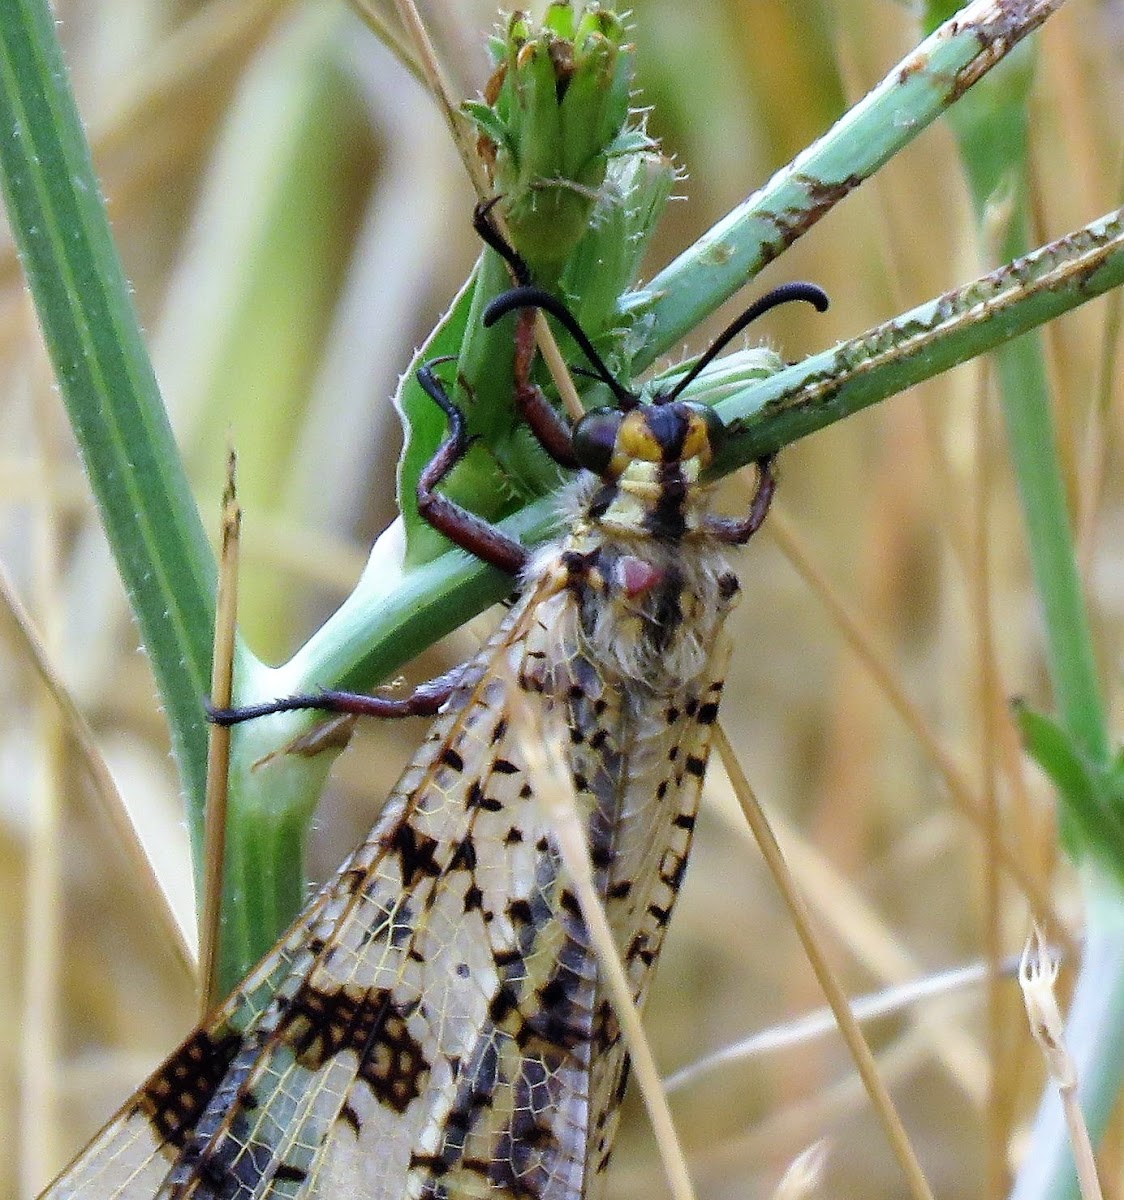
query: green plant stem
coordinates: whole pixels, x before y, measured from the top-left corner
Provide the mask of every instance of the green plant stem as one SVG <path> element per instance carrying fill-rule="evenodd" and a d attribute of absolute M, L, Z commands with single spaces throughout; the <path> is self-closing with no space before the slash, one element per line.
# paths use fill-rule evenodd
<path fill-rule="evenodd" d="M 270 948 L 307 899 L 304 871 L 305 844 L 310 822 L 331 765 L 342 743 L 312 757 L 277 753 L 277 730 L 265 722 L 250 722 L 236 730 L 232 740 L 231 771 L 232 791 L 237 790 L 237 818 L 228 822 L 222 912 L 215 974 L 223 993 L 231 989 Z"/>
<path fill-rule="evenodd" d="M 978 80 L 1059 7 L 1062 0 L 1030 0 L 1015 6 L 998 0 L 978 0 L 960 10 L 886 75 L 882 82 L 848 112 L 826 134 L 780 171 L 661 271 L 636 299 L 651 323 L 632 365 L 637 374 L 675 346 L 721 303 L 735 293 L 953 104 Z"/>
<path fill-rule="evenodd" d="M 1124 282 L 1124 212 L 1121 208 L 985 276 L 744 389 L 716 407 L 734 435 L 716 468 L 729 470 L 777 450 L 844 417 L 1003 344 Z"/>
<path fill-rule="evenodd" d="M 715 407 L 731 430 L 730 442 L 716 468 L 720 474 L 753 461 L 1004 342 L 1124 282 L 1124 216 L 1116 212 L 1010 265 L 848 341 L 733 392 L 722 383 L 723 400 Z M 369 566 L 354 593 L 289 663 L 245 679 L 238 696 L 240 704 L 325 687 L 366 688 L 390 675 L 423 648 L 511 590 L 511 579 L 456 550 L 406 573 L 397 565 L 396 536 L 388 533 L 374 549 Z M 500 524 L 504 530 L 529 544 L 542 540 L 557 529 L 552 499 L 536 501 Z M 285 737 L 308 727 L 314 718 L 299 713 L 301 720 L 284 726 Z M 693 394 L 705 401 L 705 386 Z"/>

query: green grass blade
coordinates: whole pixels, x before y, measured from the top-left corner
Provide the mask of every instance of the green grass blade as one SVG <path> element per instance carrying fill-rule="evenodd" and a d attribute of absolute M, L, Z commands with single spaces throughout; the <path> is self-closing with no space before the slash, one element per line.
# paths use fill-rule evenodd
<path fill-rule="evenodd" d="M 211 633 L 213 624 L 214 564 L 163 407 L 113 240 L 46 0 L 10 0 L 0 21 L 0 164 L 7 210 L 57 377 L 122 578 L 125 583 L 156 676 L 185 790 L 201 805 L 205 782 L 206 730 L 202 702 L 209 689 Z"/>
<path fill-rule="evenodd" d="M 1029 749 L 1056 784 L 1063 847 L 1081 867 L 1086 916 L 1084 951 L 1067 1019 L 1066 1038 L 1090 1138 L 1098 1146 L 1124 1080 L 1124 1056 L 1118 1032 L 1124 985 L 1124 955 L 1120 824 L 1105 782 L 1110 765 L 1109 733 L 1063 476 L 1054 408 L 1042 339 L 1034 335 L 1011 342 L 996 353 L 998 391 L 1004 414 L 1008 449 L 1019 491 L 1034 582 L 1042 612 L 1046 654 L 1058 718 L 1055 722 L 1024 710 L 1020 722 Z M 951 116 L 984 250 L 1004 259 L 1022 253 L 1029 240 L 1029 99 L 1033 76 L 1033 57 L 1022 52 L 1007 59 Z M 1027 1156 L 1020 1167 L 1012 1194 L 1020 1200 L 1061 1200 L 1079 1195 L 1068 1130 L 1051 1081 L 1040 1103 Z"/>
<path fill-rule="evenodd" d="M 1077 748 L 1092 762 L 1106 767 L 1110 753 L 1106 711 L 1098 676 L 1088 611 L 1083 592 L 1058 451 L 1057 434 L 1041 340 L 1028 337 L 1014 342 L 998 351 L 997 363 L 1010 455 L 1018 484 L 1027 531 L 1027 543 L 1043 620 L 1046 655 L 1060 721 Z"/>

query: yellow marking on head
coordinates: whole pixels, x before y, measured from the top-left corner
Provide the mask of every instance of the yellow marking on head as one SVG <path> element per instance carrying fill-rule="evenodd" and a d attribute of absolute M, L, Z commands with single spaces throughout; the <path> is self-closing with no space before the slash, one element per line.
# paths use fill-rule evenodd
<path fill-rule="evenodd" d="M 651 420 L 652 407 L 645 406 L 633 410 L 624 416 L 616 433 L 613 455 L 606 474 L 614 478 L 645 478 L 635 470 L 638 464 L 653 465 L 668 461 L 664 444 L 653 431 Z M 693 462 L 703 469 L 712 461 L 714 450 L 711 438 L 711 430 L 704 414 L 687 410 L 682 447 L 674 459 L 686 469 Z"/>
<path fill-rule="evenodd" d="M 617 485 L 620 490 L 643 500 L 656 501 L 665 487 L 661 463 L 656 461 L 632 460 L 627 462 L 617 477 Z M 689 486 L 699 481 L 704 463 L 697 457 L 679 461 L 679 471 L 685 483 Z"/>
<path fill-rule="evenodd" d="M 625 415 L 617 435 L 614 459 L 622 454 L 632 460 L 648 462 L 660 462 L 663 457 L 663 448 L 651 429 L 646 408 L 637 408 Z"/>
<path fill-rule="evenodd" d="M 700 467 L 705 468 L 710 462 L 713 456 L 713 447 L 711 443 L 710 430 L 704 417 L 700 413 L 690 412 L 688 420 L 688 426 L 679 460 L 685 463 L 689 460 L 697 462 Z"/>

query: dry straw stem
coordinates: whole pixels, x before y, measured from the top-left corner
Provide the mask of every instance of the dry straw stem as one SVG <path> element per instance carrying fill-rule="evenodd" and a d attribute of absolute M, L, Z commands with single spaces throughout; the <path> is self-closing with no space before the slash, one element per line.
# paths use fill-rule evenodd
<path fill-rule="evenodd" d="M 792 1147 L 792 1152 L 824 1129 L 851 1120 L 868 1095 L 857 1073 L 848 1072 L 844 1077 L 819 1089 L 806 1099 L 775 1109 L 748 1131 L 708 1146 L 704 1154 L 691 1155 L 695 1176 L 701 1188 L 722 1187 L 734 1173 L 745 1172 L 747 1164 L 758 1164 Z M 906 1087 L 932 1055 L 927 1038 L 912 1028 L 878 1054 L 878 1067 L 883 1080 Z M 617 1176 L 622 1195 L 632 1195 L 651 1185 L 645 1176 L 642 1182 L 638 1172 L 624 1180 Z"/>
<path fill-rule="evenodd" d="M 99 748 L 93 731 L 55 669 L 32 619 L 19 597 L 4 567 L 0 562 L 0 601 L 11 619 L 10 626 L 25 656 L 32 664 L 60 712 L 68 735 L 78 749 L 102 811 L 114 834 L 114 840 L 129 862 L 128 876 L 138 882 L 138 891 L 163 931 L 176 959 L 187 977 L 194 979 L 197 971 L 194 932 L 183 915 L 174 909 L 146 847 L 142 827 L 118 788 Z"/>
<path fill-rule="evenodd" d="M 894 1153 L 905 1175 L 914 1200 L 933 1200 L 933 1196 L 899 1116 L 880 1077 L 872 1054 L 850 1009 L 846 996 L 819 947 L 806 906 L 792 879 L 771 829 L 721 725 L 715 726 L 715 743 L 746 818 L 787 907 L 810 963 L 831 1008 L 872 1103 L 883 1125 Z"/>
<path fill-rule="evenodd" d="M 744 1039 L 699 1058 L 664 1080 L 665 1088 L 670 1095 L 703 1080 L 713 1072 L 736 1063 L 745 1062 L 773 1052 L 805 1045 L 817 1039 L 837 1033 L 838 1027 L 830 1008 L 824 1006 L 796 1019 L 760 1031 Z M 980 960 L 942 972 L 915 979 L 899 986 L 886 988 L 853 999 L 849 1002 L 854 1018 L 862 1024 L 898 1015 L 931 999 L 947 998 L 987 983 L 993 972 L 993 964 Z M 1006 978 L 1013 978 L 1019 970 L 1020 957 L 1008 956 L 1000 965 L 1000 974 Z"/>
<path fill-rule="evenodd" d="M 1081 492 L 1077 523 L 1079 555 L 1083 580 L 1088 583 L 1093 564 L 1098 526 L 1104 517 L 1112 439 L 1110 433 L 1120 342 L 1121 326 L 1124 319 L 1124 289 L 1116 288 L 1106 297 L 1103 332 L 1095 391 L 1096 402 L 1090 407 L 1082 440 L 1081 463 L 1077 478 L 1085 483 Z M 1122 152 L 1115 193 L 1118 201 L 1124 201 L 1124 152 Z"/>
<path fill-rule="evenodd" d="M 32 736 L 38 762 L 31 776 L 32 801 L 28 820 L 27 887 L 28 902 L 23 915 L 23 940 L 27 971 L 20 1003 L 19 1110 L 20 1185 L 25 1192 L 34 1192 L 34 1185 L 54 1156 L 54 1135 L 59 1113 L 55 1066 L 62 1058 L 59 1027 L 60 983 L 63 973 L 61 884 L 63 876 L 63 805 L 65 770 L 64 731 L 58 707 L 39 691 L 33 706 Z M 44 498 L 34 508 L 31 552 L 32 588 L 37 608 L 42 614 L 45 645 L 57 653 L 61 639 L 63 610 L 58 598 L 61 552 L 59 519 L 51 488 L 55 455 L 46 434 L 45 406 L 41 397 L 33 412 L 41 451 L 38 462 Z"/>
<path fill-rule="evenodd" d="M 203 86 L 216 74 L 226 75 L 255 53 L 270 28 L 282 19 L 294 0 L 213 0 L 170 31 L 129 77 L 128 89 L 100 119 L 91 134 L 95 155 L 127 146 L 130 137 L 136 137 L 138 123 L 146 121 L 151 111 L 173 113 L 178 101 L 184 100 L 191 89 Z"/>
<path fill-rule="evenodd" d="M 660 1075 L 615 944 L 611 928 L 595 886 L 589 850 L 576 799 L 572 776 L 566 767 L 564 752 L 566 739 L 558 728 L 546 730 L 543 712 L 526 702 L 522 691 L 514 685 L 510 689 L 514 718 L 529 772 L 537 780 L 536 799 L 547 813 L 558 851 L 572 884 L 628 1048 L 632 1075 L 636 1079 L 650 1119 L 667 1181 L 675 1200 L 695 1200 L 695 1194 Z"/>
<path fill-rule="evenodd" d="M 201 1010 L 203 1017 L 220 1001 L 217 954 L 223 895 L 231 735 L 231 727 L 211 724 L 208 741 L 207 792 L 204 831 L 204 898 L 201 934 Z M 232 448 L 228 454 L 226 484 L 222 498 L 220 547 L 211 689 L 212 703 L 219 708 L 229 708 L 233 702 L 233 663 L 237 624 L 239 556 L 242 513 L 236 495 L 236 455 Z"/>
<path fill-rule="evenodd" d="M 984 828 L 983 806 L 967 777 L 937 738 L 924 716 L 908 695 L 884 656 L 875 647 L 859 620 L 817 566 L 793 524 L 778 505 L 774 505 L 767 526 L 782 552 L 827 610 L 833 622 L 852 650 L 866 666 L 893 709 L 911 731 L 941 777 L 957 809 L 978 828 Z M 1053 920 L 1053 905 L 1046 891 L 1005 843 L 999 841 L 994 848 L 999 861 L 1023 893 L 1033 913 Z M 1061 922 L 1054 921 L 1052 927 L 1061 928 Z"/>
<path fill-rule="evenodd" d="M 1036 923 L 1023 951 L 1019 976 L 1031 1032 L 1044 1057 L 1049 1077 L 1057 1088 L 1070 1136 L 1082 1200 L 1101 1200 L 1102 1195 L 1092 1145 L 1077 1095 L 1077 1080 L 1074 1065 L 1064 1042 L 1064 1022 L 1059 1009 L 1055 988 L 1058 974 L 1058 962 L 1051 953 L 1039 927 Z"/>
<path fill-rule="evenodd" d="M 414 49 L 397 28 L 368 0 L 349 0 L 350 6 L 384 46 L 388 48 L 398 60 L 423 87 L 429 85 L 418 56 Z"/>
<path fill-rule="evenodd" d="M 821 853 L 775 815 L 771 820 L 778 840 L 784 847 L 789 866 L 805 900 L 820 925 L 829 928 L 867 972 L 889 984 L 900 984 L 899 1008 L 906 1006 L 918 987 L 923 989 L 927 981 L 921 979 L 922 967 L 857 888 Z M 930 1039 L 933 1055 L 972 1104 L 981 1110 L 986 1101 L 989 1074 L 986 1057 L 975 1038 L 941 1013 L 918 1012 L 911 1017 Z M 681 1072 L 667 1082 L 669 1091 L 726 1059 L 745 1057 L 761 1048 L 758 1037 L 749 1039 L 755 1050 L 728 1048 Z M 860 1017 L 857 1002 L 850 1004 L 857 1020 L 868 1020 L 886 1007 L 879 992 L 867 1001 L 868 1012 Z M 725 804 L 720 810 L 741 835 L 748 838 L 743 819 Z M 827 1013 L 828 1028 L 837 1028 Z M 792 1044 L 797 1038 L 787 1037 L 782 1044 Z"/>
<path fill-rule="evenodd" d="M 150 203 L 152 190 L 169 166 L 168 159 L 183 157 L 198 140 L 197 127 L 185 128 L 185 121 L 197 121 L 198 96 L 236 75 L 261 44 L 271 27 L 281 22 L 294 0 L 214 0 L 167 32 L 134 67 L 114 102 L 93 117 L 88 133 L 92 151 L 107 192 L 113 199 L 114 222 L 122 222 L 130 210 Z M 15 243 L 6 238 L 0 246 L 0 285 L 21 289 Z M 156 142 L 167 155 L 154 163 L 149 150 L 137 155 L 137 147 Z M 6 332 L 19 326 L 4 322 Z"/>

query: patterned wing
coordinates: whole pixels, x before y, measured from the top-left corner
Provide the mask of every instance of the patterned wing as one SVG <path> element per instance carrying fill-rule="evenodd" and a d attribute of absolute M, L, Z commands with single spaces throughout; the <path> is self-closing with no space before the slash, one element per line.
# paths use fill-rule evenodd
<path fill-rule="evenodd" d="M 390 798 L 373 832 L 310 903 L 272 952 L 155 1073 L 43 1195 L 43 1200 L 71 1197 L 152 1197 L 163 1187 L 182 1188 L 193 1163 L 204 1171 L 238 1135 L 234 1128 L 271 1085 L 268 1074 L 305 1029 L 308 1043 L 284 1079 L 291 1090 L 297 1074 L 307 1073 L 312 1093 L 331 1087 L 331 1054 L 315 1069 L 316 1056 L 330 1049 L 340 1028 L 337 1010 L 318 1016 L 305 1010 L 315 1005 L 321 983 L 331 989 L 331 976 L 353 974 L 353 990 L 363 984 L 359 965 L 406 943 L 406 926 L 416 913 L 436 929 L 440 917 L 431 915 L 438 845 L 463 843 L 477 795 L 466 770 L 458 772 L 453 742 L 471 740 L 471 729 L 487 714 L 481 693 L 498 703 L 496 682 L 485 683 L 491 661 L 519 643 L 533 595 L 515 609 L 466 672 L 464 686 L 439 719 Z M 444 890 L 462 881 L 470 864 L 461 859 L 446 864 Z M 409 965 L 403 962 L 391 972 L 395 978 L 410 975 Z M 481 958 L 482 947 L 466 947 L 467 959 Z M 341 1101 L 337 1115 L 346 1123 L 352 1115 Z M 348 990 L 338 987 L 339 1006 L 346 1006 Z M 461 821 L 448 821 L 457 806 L 463 814 Z M 438 839 L 422 831 L 422 826 L 437 828 Z M 358 1029 L 356 1013 L 349 1027 Z"/>
<path fill-rule="evenodd" d="M 658 702 L 603 674 L 579 649 L 577 603 L 557 564 L 544 570 L 477 659 L 390 798 L 371 835 L 216 1016 L 193 1034 L 46 1195 L 50 1197 L 326 1197 L 578 1200 L 590 1196 L 609 1158 L 626 1056 L 575 901 L 566 884 L 508 716 L 507 689 L 518 685 L 570 730 L 570 763 L 613 928 L 638 999 L 642 999 L 686 861 L 720 684 L 708 674 Z"/>
<path fill-rule="evenodd" d="M 544 927 L 555 924 L 557 870 L 520 766 L 508 756 L 505 692 L 527 645 L 540 593 L 534 588 L 481 657 L 395 791 L 370 840 L 358 851 L 311 932 L 307 963 L 298 963 L 278 997 L 242 1047 L 169 1180 L 168 1195 L 231 1197 L 290 1195 L 393 1197 L 442 1193 L 444 1177 L 462 1169 L 473 1183 L 458 1194 L 523 1195 L 519 1120 L 550 1102 L 556 1090 L 533 1046 L 513 1046 L 525 978 L 519 964 Z M 506 1156 L 481 1160 L 465 1149 L 480 1126 L 515 1128 Z"/>
<path fill-rule="evenodd" d="M 245 1035 L 261 1017 L 304 949 L 312 923 L 328 898 L 327 887 L 309 905 L 278 944 L 207 1021 L 200 1025 L 104 1128 L 72 1165 L 43 1193 L 42 1200 L 62 1200 L 69 1197 L 142 1197 L 155 1195 L 222 1080 Z"/>
<path fill-rule="evenodd" d="M 728 638 L 720 631 L 705 670 L 672 694 L 646 695 L 641 687 L 621 688 L 620 681 L 606 681 L 595 671 L 581 670 L 582 688 L 570 691 L 571 767 L 577 795 L 591 804 L 590 849 L 608 919 L 637 1004 L 642 1008 L 687 865 L 729 653 Z M 627 1080 L 627 1055 L 616 1016 L 604 993 L 598 990 L 590 1037 L 589 1122 L 586 1137 L 586 1200 L 602 1193 Z"/>

